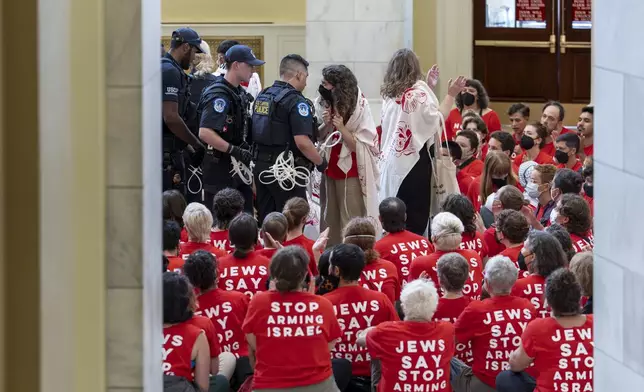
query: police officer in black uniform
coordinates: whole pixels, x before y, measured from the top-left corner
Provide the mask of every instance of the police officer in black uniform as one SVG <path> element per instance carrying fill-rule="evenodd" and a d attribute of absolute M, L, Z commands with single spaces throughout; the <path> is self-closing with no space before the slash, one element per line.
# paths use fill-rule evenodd
<path fill-rule="evenodd" d="M 228 50 L 225 56 L 225 60 L 227 72 L 223 77 L 218 77 L 216 81 L 203 92 L 199 105 L 201 116 L 199 137 L 209 145 L 203 163 L 204 197 L 206 205 L 212 209 L 214 196 L 219 190 L 230 187 L 238 190 L 245 196 L 245 211 L 253 215 L 253 194 L 251 186 L 244 183 L 238 174 L 231 173 L 233 167 L 231 161 L 231 156 L 248 167 L 252 159 L 252 155 L 250 151 L 251 139 L 250 134 L 250 105 L 252 98 L 240 84 L 249 81 L 254 71 L 254 67 L 262 65 L 264 61 L 257 59 L 249 47 L 242 45 L 235 45 Z"/>
<path fill-rule="evenodd" d="M 280 65 L 280 78 L 258 95 L 253 107 L 253 140 L 255 144 L 254 159 L 255 163 L 254 174 L 256 190 L 256 199 L 260 222 L 272 211 L 281 211 L 288 200 L 293 197 L 306 198 L 306 188 L 296 185 L 291 191 L 286 191 L 276 182 L 269 184 L 262 184 L 260 173 L 270 168 L 283 151 L 287 156 L 289 151 L 293 153 L 296 167 L 305 167 L 310 171 L 315 167 L 322 173 L 328 164 L 320 155 L 314 145 L 318 127 L 312 103 L 302 95 L 308 76 L 308 63 L 301 55 L 291 54 L 282 59 Z"/>
<path fill-rule="evenodd" d="M 163 190 L 178 189 L 185 195 L 185 190 L 183 184 L 187 178 L 183 153 L 184 148 L 192 154 L 194 163 L 198 166 L 203 155 L 204 148 L 197 136 L 190 131 L 185 122 L 188 115 L 190 102 L 190 77 L 183 71 L 189 68 L 197 53 L 201 53 L 200 45 L 201 41 L 199 35 L 191 28 L 180 28 L 172 33 L 170 50 L 161 59 L 163 103 L 162 109 L 163 121 Z"/>

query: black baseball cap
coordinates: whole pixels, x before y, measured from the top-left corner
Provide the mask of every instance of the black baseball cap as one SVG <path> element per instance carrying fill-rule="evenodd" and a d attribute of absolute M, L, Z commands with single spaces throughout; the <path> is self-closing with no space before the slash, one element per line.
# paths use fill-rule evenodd
<path fill-rule="evenodd" d="M 200 37 L 196 31 L 188 27 L 178 29 L 172 33 L 172 40 L 177 41 L 181 43 L 187 43 L 196 48 L 199 53 L 204 53 L 200 47 L 202 41 Z"/>
<path fill-rule="evenodd" d="M 265 62 L 256 58 L 250 47 L 243 45 L 234 45 L 226 52 L 225 57 L 226 61 L 231 62 L 243 62 L 253 66 L 260 66 L 266 63 Z"/>

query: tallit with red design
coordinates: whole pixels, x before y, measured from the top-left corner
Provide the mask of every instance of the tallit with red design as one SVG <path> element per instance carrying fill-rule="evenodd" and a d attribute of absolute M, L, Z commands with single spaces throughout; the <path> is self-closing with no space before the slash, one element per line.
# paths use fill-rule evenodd
<path fill-rule="evenodd" d="M 379 203 L 378 196 L 380 180 L 380 175 L 378 167 L 379 147 L 378 136 L 368 101 L 359 88 L 356 108 L 346 124 L 346 128 L 353 133 L 356 140 L 356 157 L 357 169 L 361 187 L 363 199 L 367 215 L 373 218 L 373 223 L 377 225 L 376 230 L 380 234 L 379 219 Z M 351 151 L 343 142 L 337 165 L 346 175 L 352 167 Z M 320 104 L 319 96 L 315 102 L 316 112 L 321 114 L 324 109 Z M 324 152 L 328 160 L 332 148 L 326 148 Z"/>
<path fill-rule="evenodd" d="M 379 159 L 380 179 L 380 185 L 379 200 L 381 201 L 388 197 L 395 197 L 403 181 L 420 158 L 420 151 L 426 143 L 428 149 L 441 133 L 439 102 L 435 95 L 424 81 L 420 80 L 396 99 L 386 98 L 383 103 L 381 121 L 382 135 L 381 154 Z"/>

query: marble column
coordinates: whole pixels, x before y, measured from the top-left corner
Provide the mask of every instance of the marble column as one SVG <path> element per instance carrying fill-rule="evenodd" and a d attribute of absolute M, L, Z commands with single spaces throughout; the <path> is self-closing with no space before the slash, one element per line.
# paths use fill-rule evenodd
<path fill-rule="evenodd" d="M 352 69 L 364 94 L 369 100 L 376 124 L 380 124 L 380 111 L 382 100 L 379 92 L 389 59 L 396 50 L 405 47 L 412 47 L 412 30 L 413 0 L 307 0 L 306 21 L 306 58 L 310 63 L 308 85 L 305 95 L 312 98 L 316 96 L 316 91 L 321 79 L 321 72 L 324 66 L 331 64 L 343 64 Z"/>
<path fill-rule="evenodd" d="M 640 197 L 644 194 L 644 163 L 640 157 L 644 148 L 644 136 L 639 128 L 641 104 L 644 98 L 644 51 L 634 49 L 644 40 L 644 28 L 639 17 L 644 11 L 644 3 L 639 0 L 625 0 L 617 6 L 610 2 L 595 0 L 593 4 L 593 95 L 595 127 L 595 216 L 594 301 L 595 323 L 595 392 L 641 390 L 644 380 L 644 311 L 642 303 L 644 296 L 644 250 L 640 235 L 644 214 Z"/>

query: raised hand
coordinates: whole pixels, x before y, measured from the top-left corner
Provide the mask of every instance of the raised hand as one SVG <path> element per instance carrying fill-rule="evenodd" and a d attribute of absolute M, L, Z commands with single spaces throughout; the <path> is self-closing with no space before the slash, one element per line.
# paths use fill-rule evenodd
<path fill-rule="evenodd" d="M 440 70 L 437 64 L 434 64 L 428 72 L 426 77 L 426 81 L 430 89 L 435 90 L 434 89 L 438 83 L 440 74 Z"/>
<path fill-rule="evenodd" d="M 448 95 L 452 97 L 456 97 L 465 87 L 465 84 L 467 80 L 467 78 L 463 76 L 459 76 L 454 80 L 450 79 L 448 82 Z"/>

